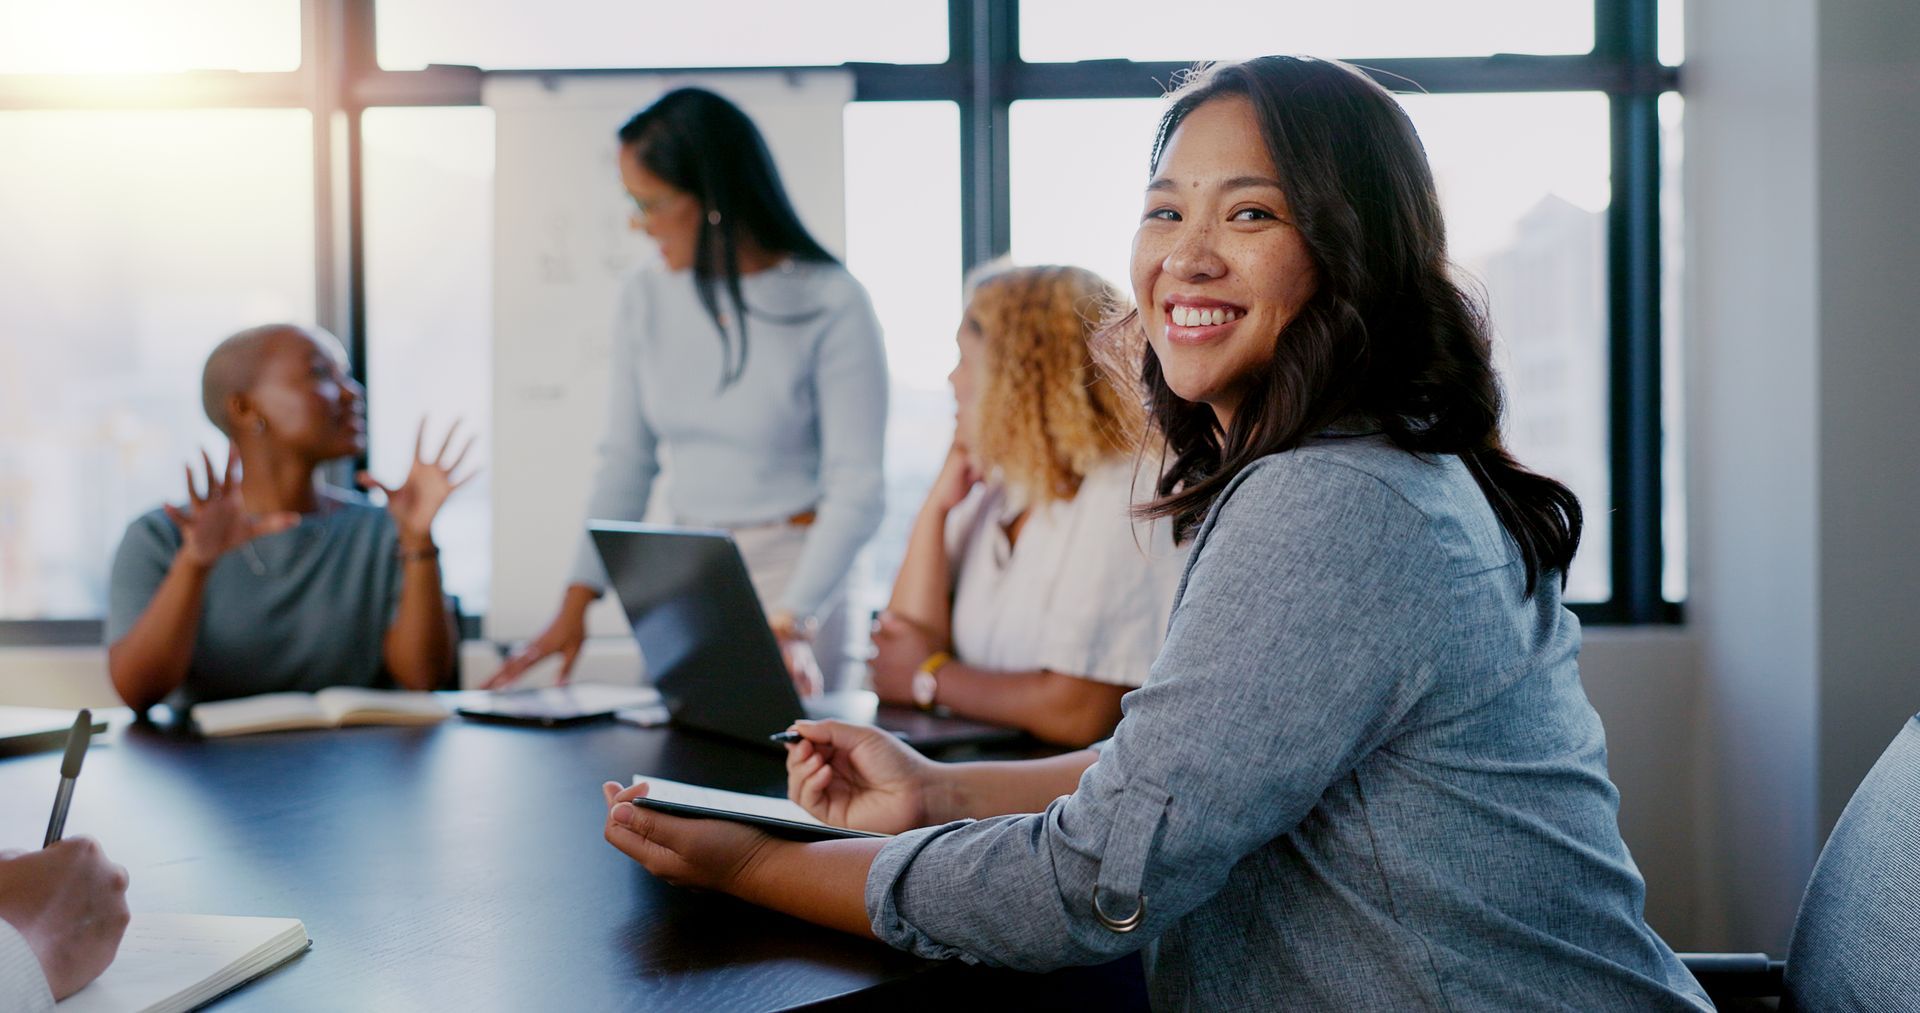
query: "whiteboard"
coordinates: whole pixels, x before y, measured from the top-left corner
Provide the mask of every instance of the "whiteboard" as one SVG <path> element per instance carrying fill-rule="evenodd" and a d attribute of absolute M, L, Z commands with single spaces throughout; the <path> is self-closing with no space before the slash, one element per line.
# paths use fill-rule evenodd
<path fill-rule="evenodd" d="M 801 218 L 818 240 L 838 257 L 845 249 L 843 112 L 854 91 L 851 75 L 839 70 L 706 75 L 626 74 L 583 76 L 488 75 L 482 99 L 494 112 L 496 141 L 493 313 L 492 583 L 485 635 L 496 641 L 520 640 L 539 632 L 556 611 L 580 537 L 604 422 L 612 318 L 622 282 L 657 257 L 651 243 L 626 225 L 631 204 L 616 175 L 617 129 L 633 114 L 672 88 L 695 84 L 726 96 L 751 115 L 766 139 Z M 590 633 L 626 636 L 625 620 L 609 594 L 590 613 Z"/>

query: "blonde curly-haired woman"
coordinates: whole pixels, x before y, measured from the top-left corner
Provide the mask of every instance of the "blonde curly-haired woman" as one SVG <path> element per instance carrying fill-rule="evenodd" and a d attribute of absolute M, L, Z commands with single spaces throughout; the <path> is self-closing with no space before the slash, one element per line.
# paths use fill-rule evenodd
<path fill-rule="evenodd" d="M 961 359 L 950 377 L 957 405 L 955 442 L 915 522 L 888 608 L 875 624 L 871 675 L 880 698 L 1021 728 L 1046 741 L 1081 747 L 1107 737 L 1120 719 L 1120 697 L 1143 682 L 1160 645 L 1183 560 L 1164 521 L 1148 525 L 1131 520 L 1143 409 L 1096 366 L 1089 341 L 1102 316 L 1120 299 L 1116 291 L 1091 272 L 1071 267 L 1000 268 L 975 280 L 957 339 Z M 1158 474 L 1140 474 L 1139 488 L 1152 492 Z"/>

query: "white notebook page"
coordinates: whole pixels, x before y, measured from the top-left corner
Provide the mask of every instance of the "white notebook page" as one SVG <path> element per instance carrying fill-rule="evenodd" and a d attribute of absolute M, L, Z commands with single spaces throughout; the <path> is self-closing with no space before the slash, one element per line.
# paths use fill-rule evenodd
<path fill-rule="evenodd" d="M 98 979 L 56 1005 L 58 1013 L 118 1013 L 188 1010 L 253 978 L 308 947 L 305 927 L 298 919 L 180 914 L 135 913 L 112 964 Z"/>
<path fill-rule="evenodd" d="M 634 784 L 644 781 L 649 785 L 648 797 L 662 801 L 821 826 L 827 825 L 790 800 L 748 794 L 688 784 L 667 779 L 637 774 L 633 779 Z"/>

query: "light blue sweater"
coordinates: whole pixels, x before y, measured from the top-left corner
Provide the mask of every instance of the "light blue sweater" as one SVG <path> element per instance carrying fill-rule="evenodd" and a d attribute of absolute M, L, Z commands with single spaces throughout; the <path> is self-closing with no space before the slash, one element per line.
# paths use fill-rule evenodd
<path fill-rule="evenodd" d="M 1124 719 L 1075 792 L 1038 813 L 911 831 L 887 842 L 868 875 L 866 905 L 878 937 L 927 957 L 953 956 L 1032 970 L 1095 963 L 1141 948 L 1156 1010 L 1710 1010 L 1689 972 L 1643 920 L 1644 885 L 1619 834 L 1602 728 L 1578 681 L 1578 621 L 1562 607 L 1554 574 L 1527 600 L 1518 552 L 1459 458 L 1420 459 L 1373 436 L 1328 440 L 1260 460 L 1236 477 L 1196 536 L 1164 646 L 1144 686 L 1123 698 Z M 1118 932 L 1095 916 L 1095 888 L 1109 918 L 1142 917 L 1133 932 Z"/>
<path fill-rule="evenodd" d="M 790 263 L 741 279 L 749 313 L 745 370 L 731 386 L 720 387 L 725 363 L 719 334 L 698 296 L 691 272 L 642 271 L 629 282 L 619 306 L 612 349 L 608 423 L 587 517 L 640 521 L 664 459 L 668 460 L 667 501 L 675 523 L 732 527 L 777 521 L 811 509 L 818 512 L 796 569 L 784 592 L 765 606 L 805 616 L 817 613 L 841 585 L 858 551 L 877 528 L 883 512 L 882 452 L 887 406 L 887 372 L 879 327 L 863 287 L 838 264 Z M 583 539 L 572 573 L 573 582 L 604 589 L 607 578 L 589 540 Z"/>

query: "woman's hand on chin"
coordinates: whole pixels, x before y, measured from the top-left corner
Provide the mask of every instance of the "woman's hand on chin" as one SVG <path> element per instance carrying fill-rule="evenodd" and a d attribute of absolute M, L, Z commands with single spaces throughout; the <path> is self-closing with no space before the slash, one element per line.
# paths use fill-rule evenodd
<path fill-rule="evenodd" d="M 941 469 L 930 491 L 928 502 L 942 512 L 951 511 L 963 500 L 982 477 L 973 462 L 969 451 L 956 435 Z"/>
<path fill-rule="evenodd" d="M 731 820 L 682 818 L 632 805 L 631 800 L 644 796 L 649 788 L 644 782 L 624 789 L 615 782 L 606 782 L 602 789 L 609 808 L 603 836 L 610 844 L 645 867 L 653 875 L 673 885 L 737 894 L 773 840 L 770 835 Z"/>

